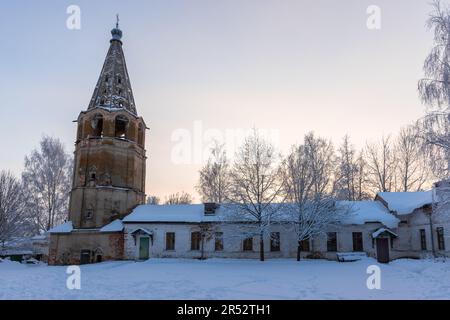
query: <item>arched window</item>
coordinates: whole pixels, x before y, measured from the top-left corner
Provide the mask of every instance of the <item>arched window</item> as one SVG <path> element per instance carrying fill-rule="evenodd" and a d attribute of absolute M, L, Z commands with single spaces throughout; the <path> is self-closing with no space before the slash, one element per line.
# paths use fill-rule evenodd
<path fill-rule="evenodd" d="M 96 137 L 103 137 L 103 116 L 100 114 L 96 114 L 93 118 L 91 122 L 91 126 L 93 130 L 93 136 Z"/>
<path fill-rule="evenodd" d="M 118 115 L 115 120 L 115 137 L 125 139 L 127 136 L 128 123 L 129 121 L 125 116 L 119 115 Z"/>
<path fill-rule="evenodd" d="M 118 76 L 117 81 L 118 84 L 121 84 L 122 80 L 121 82 L 121 78 L 122 77 Z"/>
<path fill-rule="evenodd" d="M 138 144 L 141 146 L 143 146 L 144 138 L 144 134 L 143 125 L 140 123 L 139 122 L 138 129 Z"/>

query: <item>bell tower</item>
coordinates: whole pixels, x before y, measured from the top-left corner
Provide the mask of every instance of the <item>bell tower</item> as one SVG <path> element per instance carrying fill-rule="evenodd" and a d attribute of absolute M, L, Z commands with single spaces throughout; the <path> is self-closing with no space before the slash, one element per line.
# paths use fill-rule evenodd
<path fill-rule="evenodd" d="M 77 120 L 78 125 L 75 145 L 73 183 L 70 199 L 69 218 L 75 229 L 91 229 L 100 228 L 114 220 L 123 218 L 136 206 L 145 202 L 145 172 L 146 168 L 145 141 L 145 134 L 146 126 L 142 117 L 138 116 L 122 47 L 122 32 L 117 19 L 116 27 L 111 31 L 112 36 L 109 49 L 87 110 L 80 113 Z"/>

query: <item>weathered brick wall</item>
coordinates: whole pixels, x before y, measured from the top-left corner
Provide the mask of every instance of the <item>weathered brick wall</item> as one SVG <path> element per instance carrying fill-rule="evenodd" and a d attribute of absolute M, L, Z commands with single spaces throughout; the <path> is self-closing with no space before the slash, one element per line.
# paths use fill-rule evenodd
<path fill-rule="evenodd" d="M 92 253 L 91 258 L 91 262 L 96 262 L 97 255 L 101 255 L 102 261 L 113 260 L 122 260 L 124 257 L 124 233 L 101 233 L 97 231 L 75 231 L 69 234 L 53 234 L 50 236 L 49 255 L 49 264 L 54 265 L 80 264 L 81 250 L 90 250 Z"/>

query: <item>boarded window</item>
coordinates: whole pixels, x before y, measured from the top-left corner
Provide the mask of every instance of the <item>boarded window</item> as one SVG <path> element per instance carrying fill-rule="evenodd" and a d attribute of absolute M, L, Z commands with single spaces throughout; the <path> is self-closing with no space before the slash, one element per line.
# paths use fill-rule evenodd
<path fill-rule="evenodd" d="M 166 233 L 166 250 L 175 250 L 175 233 L 173 232 L 170 232 Z"/>
<path fill-rule="evenodd" d="M 363 251 L 363 239 L 362 232 L 353 232 L 353 251 Z"/>
<path fill-rule="evenodd" d="M 199 232 L 192 232 L 191 235 L 191 250 L 200 250 L 201 237 L 201 233 Z"/>
<path fill-rule="evenodd" d="M 310 243 L 309 239 L 305 239 L 301 241 L 300 242 L 300 250 L 304 252 L 309 252 L 310 250 Z"/>
<path fill-rule="evenodd" d="M 280 233 L 278 232 L 273 232 L 271 233 L 270 244 L 270 250 L 273 252 L 280 251 Z"/>
<path fill-rule="evenodd" d="M 253 239 L 251 236 L 250 238 L 244 239 L 243 244 L 243 251 L 253 251 Z"/>
<path fill-rule="evenodd" d="M 337 252 L 337 233 L 335 232 L 328 232 L 327 235 L 327 251 L 330 252 Z"/>
<path fill-rule="evenodd" d="M 426 234 L 425 229 L 420 229 L 420 236 L 421 250 L 427 250 L 426 238 Z"/>
<path fill-rule="evenodd" d="M 439 227 L 436 229 L 437 233 L 438 249 L 439 250 L 445 250 L 444 230 L 444 228 L 443 227 Z"/>
<path fill-rule="evenodd" d="M 221 232 L 216 232 L 215 235 L 215 251 L 223 251 L 224 246 L 223 243 L 223 233 Z"/>

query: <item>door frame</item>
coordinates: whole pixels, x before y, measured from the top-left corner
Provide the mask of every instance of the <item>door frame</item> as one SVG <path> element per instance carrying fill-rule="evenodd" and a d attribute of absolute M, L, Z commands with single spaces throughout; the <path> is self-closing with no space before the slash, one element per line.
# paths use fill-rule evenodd
<path fill-rule="evenodd" d="M 389 263 L 390 259 L 390 238 L 388 237 L 379 237 L 377 238 L 376 239 L 376 247 L 377 261 L 380 263 Z M 379 252 L 383 250 L 385 250 L 385 254 L 387 258 L 388 259 L 383 259 L 384 255 Z"/>
<path fill-rule="evenodd" d="M 139 235 L 137 241 L 138 245 L 137 246 L 137 260 L 148 260 L 150 257 L 150 246 L 151 240 L 149 236 L 147 235 Z M 141 258 L 140 253 L 141 243 L 141 239 L 145 239 L 143 238 L 147 239 L 148 243 L 148 246 L 147 259 L 145 259 Z"/>

